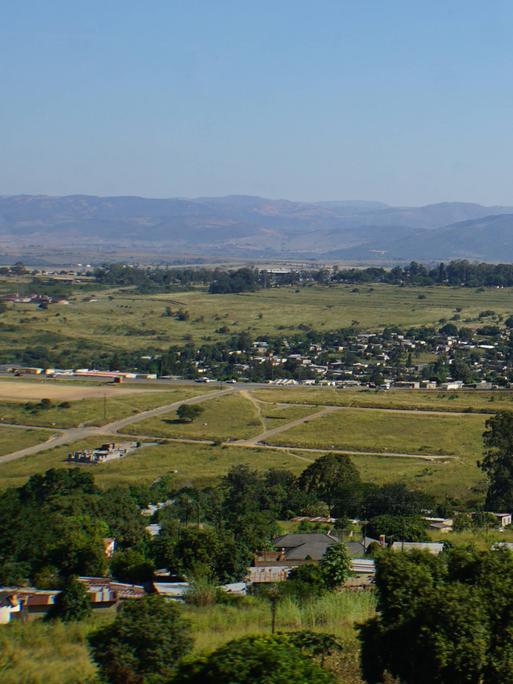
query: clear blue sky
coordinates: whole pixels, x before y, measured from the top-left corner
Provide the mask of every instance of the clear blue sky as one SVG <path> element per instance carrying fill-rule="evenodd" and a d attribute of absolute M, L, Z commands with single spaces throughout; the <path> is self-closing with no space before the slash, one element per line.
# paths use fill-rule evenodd
<path fill-rule="evenodd" d="M 416 204 L 449 200 L 513 204 L 513 2 L 507 0 L 55 0 L 6 0 L 0 7 L 0 194 L 29 193 L 135 194 L 160 197 L 236 194 L 253 194 L 294 199 L 375 199 L 397 204 Z"/>

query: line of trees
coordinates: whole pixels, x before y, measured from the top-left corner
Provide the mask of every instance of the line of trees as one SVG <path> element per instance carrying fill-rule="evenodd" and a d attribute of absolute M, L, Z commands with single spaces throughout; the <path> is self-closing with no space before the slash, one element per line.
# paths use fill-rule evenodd
<path fill-rule="evenodd" d="M 334 282 L 355 284 L 378 283 L 418 286 L 447 285 L 451 286 L 482 287 L 513 286 L 513 264 L 496 264 L 472 262 L 462 259 L 430 266 L 414 261 L 404 266 L 398 265 L 390 269 L 378 267 L 339 269 L 330 270 L 323 268 L 289 272 L 289 277 L 282 276 L 282 284 L 294 285 L 309 282 L 327 285 Z M 214 269 L 202 267 L 162 268 L 140 267 L 112 262 L 95 269 L 93 275 L 99 284 L 113 286 L 134 286 L 141 292 L 175 291 L 197 286 L 207 286 L 213 294 L 248 292 L 272 286 L 273 280 L 266 271 L 248 267 L 233 269 Z"/>
<path fill-rule="evenodd" d="M 508 287 L 513 286 L 513 264 L 501 264 L 477 263 L 466 260 L 454 260 L 447 264 L 441 263 L 432 267 L 414 261 L 404 266 L 396 266 L 389 270 L 378 267 L 359 269 L 354 268 L 338 270 L 332 276 L 333 281 L 353 284 L 379 282 L 393 284 L 422 286 L 441 285 L 475 287 L 500 286 Z"/>

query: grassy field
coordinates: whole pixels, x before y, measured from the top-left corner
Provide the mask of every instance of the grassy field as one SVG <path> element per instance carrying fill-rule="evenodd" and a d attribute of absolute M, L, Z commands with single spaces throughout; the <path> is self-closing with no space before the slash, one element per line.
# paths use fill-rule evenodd
<path fill-rule="evenodd" d="M 200 485 L 211 484 L 223 476 L 232 466 L 243 463 L 255 469 L 264 470 L 272 467 L 289 469 L 298 473 L 314 459 L 297 457 L 285 451 L 278 451 L 267 449 L 252 449 L 171 442 L 156 446 L 145 447 L 119 460 L 99 465 L 83 465 L 79 467 L 90 469 L 94 474 L 96 482 L 101 486 L 110 486 L 120 483 L 150 483 L 163 474 L 176 471 L 175 476 L 177 485 L 195 484 Z M 31 474 L 41 473 L 50 468 L 59 467 L 69 467 L 64 460 L 68 451 L 81 448 L 98 446 L 102 441 L 108 441 L 108 436 L 98 436 L 97 438 L 84 440 L 74 444 L 58 447 L 0 465 L 0 487 L 17 486 L 25 482 Z"/>
<path fill-rule="evenodd" d="M 121 460 L 92 467 L 100 485 L 106 486 L 120 482 L 150 482 L 165 472 L 176 471 L 177 484 L 205 484 L 215 482 L 235 464 L 244 463 L 256 468 L 283 467 L 298 473 L 319 455 L 314 452 L 300 452 L 300 448 L 376 452 L 376 457 L 357 453 L 353 458 L 366 481 L 381 482 L 400 481 L 431 493 L 441 500 L 447 496 L 469 502 L 479 501 L 485 482 L 476 464 L 482 449 L 482 434 L 487 416 L 481 413 L 452 413 L 471 404 L 475 411 L 492 410 L 511 403 L 511 393 L 456 393 L 453 399 L 449 393 L 399 391 L 386 393 L 342 391 L 328 389 L 270 388 L 255 390 L 246 389 L 228 396 L 214 397 L 202 403 L 204 412 L 190 424 L 176 422 L 175 411 L 127 427 L 122 431 L 163 439 L 163 444 L 144 448 Z M 146 391 L 116 395 L 116 387 L 107 401 L 107 418 L 103 416 L 103 401 L 100 397 L 70 401 L 70 408 L 59 408 L 55 400 L 52 407 L 33 414 L 19 402 L 0 402 L 0 455 L 43 441 L 51 434 L 47 431 L 10 429 L 7 423 L 62 427 L 75 426 L 83 423 L 100 425 L 144 410 L 178 401 L 215 388 L 202 386 L 177 385 L 166 390 L 152 386 Z M 31 474 L 53 467 L 66 467 L 65 458 L 68 450 L 96 446 L 112 437 L 99 435 L 75 444 L 43 450 L 39 453 L 0 465 L 0 487 L 22 484 Z M 316 412 L 321 405 L 340 405 L 340 410 L 283 431 L 268 440 L 269 445 L 285 446 L 283 450 L 267 448 L 250 449 L 237 446 L 180 443 L 166 439 L 210 440 L 217 442 L 254 436 Z M 389 457 L 386 452 L 451 456 L 437 461 Z M 408 413 L 405 409 L 416 407 L 438 413 Z M 370 408 L 377 402 L 381 409 Z M 399 411 L 384 409 L 396 407 Z"/>
<path fill-rule="evenodd" d="M 486 491 L 486 482 L 483 473 L 479 470 L 475 461 L 471 459 L 467 460 L 458 458 L 430 462 L 387 456 L 352 455 L 351 459 L 358 469 L 363 480 L 380 484 L 391 482 L 400 482 L 410 487 L 419 489 L 435 497 L 436 500 L 442 502 L 448 499 L 471 506 L 475 506 L 483 502 Z"/>
<path fill-rule="evenodd" d="M 268 430 L 283 426 L 289 422 L 315 412 L 315 408 L 305 406 L 281 404 L 270 404 L 258 402 L 261 418 L 265 426 L 265 429 Z"/>
<path fill-rule="evenodd" d="M 243 464 L 262 471 L 272 467 L 288 469 L 297 475 L 316 458 L 316 454 L 292 450 L 277 450 L 262 448 L 223 447 L 177 443 L 168 443 L 157 446 L 149 446 L 120 460 L 96 466 L 79 466 L 91 469 L 99 486 L 105 487 L 117 484 L 150 483 L 165 473 L 173 473 L 178 486 L 191 484 L 200 485 L 210 485 L 216 482 L 234 465 Z M 398 481 L 431 494 L 441 501 L 448 497 L 467 502 L 477 500 L 484 495 L 484 478 L 473 460 L 456 459 L 431 462 L 387 456 L 355 455 L 351 457 L 360 472 L 363 480 L 381 483 Z M 86 440 L 68 447 L 58 447 L 14 461 L 0 465 L 0 488 L 22 485 L 32 473 L 41 473 L 51 467 L 68 467 L 64 460 L 68 451 L 77 448 L 97 446 L 102 438 Z"/>
<path fill-rule="evenodd" d="M 462 391 L 382 390 L 354 390 L 330 388 L 285 388 L 277 387 L 266 389 L 255 390 L 252 395 L 260 401 L 281 402 L 316 405 L 330 405 L 354 407 L 410 409 L 430 411 L 457 412 L 473 412 L 493 413 L 499 410 L 513 410 L 513 391 Z"/>
<path fill-rule="evenodd" d="M 391 452 L 413 454 L 452 455 L 476 460 L 480 454 L 485 416 L 472 414 L 461 416 L 424 414 L 377 410 L 349 409 L 341 409 L 295 427 L 269 439 L 268 443 L 296 447 L 300 446 L 326 449 L 343 449 L 361 451 Z"/>
<path fill-rule="evenodd" d="M 486 308 L 505 314 L 511 313 L 511 289 L 488 289 L 484 293 L 467 288 L 405 288 L 382 284 L 371 287 L 361 287 L 355 292 L 352 286 L 341 285 L 330 287 L 281 288 L 234 295 L 212 295 L 198 291 L 157 295 L 139 295 L 117 290 L 98 291 L 96 302 L 85 302 L 79 294 L 71 298 L 69 306 L 38 310 L 33 305 L 17 304 L 2 316 L 0 351 L 34 345 L 64 349 L 78 349 L 81 345 L 93 349 L 100 340 L 103 349 L 145 349 L 149 347 L 166 348 L 171 344 L 180 344 L 189 336 L 196 342 L 219 340 L 229 334 L 249 329 L 254 335 L 296 331 L 300 323 L 324 330 L 350 326 L 354 320 L 367 329 L 379 329 L 384 325 L 416 326 L 435 323 L 454 314 L 456 307 L 461 307 L 462 321 L 471 325 L 476 322 L 478 313 Z M 188 321 L 178 321 L 163 314 L 167 305 L 174 310 L 187 309 L 190 315 Z M 231 333 L 218 332 L 226 326 Z M 418 299 L 419 294 L 425 295 L 425 299 Z"/>
<path fill-rule="evenodd" d="M 86 643 L 86 635 L 93 625 L 92 621 L 84 624 L 46 624 L 41 619 L 26 624 L 16 623 L 0 627 L 0 670 L 2 684 L 91 684 L 96 677 L 96 669 L 89 656 Z"/>
<path fill-rule="evenodd" d="M 224 440 L 233 440 L 251 436 L 263 431 L 265 427 L 258 410 L 250 399 L 242 393 L 237 393 L 232 395 L 217 397 L 202 403 L 203 413 L 191 423 L 180 422 L 176 417 L 176 411 L 140 422 L 126 430 L 132 434 L 154 435 L 160 437 Z"/>
<path fill-rule="evenodd" d="M 0 456 L 46 441 L 52 435 L 52 431 L 39 430 L 35 429 L 31 430 L 26 430 L 14 428 L 0 427 Z"/>
<path fill-rule="evenodd" d="M 90 684 L 96 675 L 96 670 L 88 654 L 86 642 L 87 634 L 101 624 L 113 618 L 111 613 L 94 616 L 84 623 L 67 625 L 44 623 L 40 620 L 24 624 L 13 624 L 0 628 L 0 668 L 2 684 Z M 353 625 L 372 616 L 374 612 L 374 597 L 368 593 L 341 592 L 320 598 L 310 603 L 299 604 L 290 600 L 280 603 L 277 613 L 277 629 L 283 631 L 305 629 L 336 634 L 345 642 L 345 654 L 339 665 L 339 675 L 346 684 L 361 684 L 358 663 L 358 648 Z M 215 649 L 230 640 L 252 634 L 270 634 L 270 612 L 268 602 L 251 597 L 239 606 L 218 605 L 205 608 L 183 607 L 184 614 L 189 619 L 193 633 L 196 653 L 205 653 Z"/>
<path fill-rule="evenodd" d="M 61 428 L 73 427 L 83 424 L 100 426 L 112 421 L 146 410 L 206 393 L 212 388 L 183 386 L 157 390 L 139 390 L 132 393 L 122 392 L 118 395 L 112 385 L 108 387 L 110 391 L 105 393 L 107 397 L 105 401 L 102 394 L 95 398 L 70 401 L 68 408 L 63 408 L 55 401 L 49 409 L 39 410 L 35 413 L 28 409 L 19 401 L 0 401 L 0 423 L 10 423 L 23 425 L 46 426 Z"/>

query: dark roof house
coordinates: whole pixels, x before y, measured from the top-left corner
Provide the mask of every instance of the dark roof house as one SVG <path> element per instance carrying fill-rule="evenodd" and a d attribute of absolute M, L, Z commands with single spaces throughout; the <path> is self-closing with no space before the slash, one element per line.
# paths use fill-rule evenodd
<path fill-rule="evenodd" d="M 327 533 L 305 533 L 301 534 L 288 534 L 277 537 L 273 540 L 274 547 L 281 552 L 283 559 L 289 561 L 303 561 L 310 560 L 319 561 L 324 555 L 328 547 L 339 542 L 338 537 Z"/>

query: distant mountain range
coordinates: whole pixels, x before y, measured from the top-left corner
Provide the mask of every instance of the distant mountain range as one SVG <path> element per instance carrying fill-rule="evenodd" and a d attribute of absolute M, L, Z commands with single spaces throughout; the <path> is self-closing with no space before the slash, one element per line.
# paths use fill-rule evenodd
<path fill-rule="evenodd" d="M 25 246 L 46 248 L 94 248 L 99 251 L 119 248 L 157 252 L 170 256 L 188 255 L 241 258 L 312 258 L 362 261 L 433 260 L 465 258 L 489 261 L 513 261 L 513 207 L 488 207 L 477 204 L 449 202 L 418 207 L 394 207 L 371 201 L 330 201 L 311 203 L 246 196 L 186 199 L 152 199 L 136 197 L 104 197 L 77 195 L 63 197 L 19 195 L 0 197 L 0 248 L 15 244 L 21 254 Z"/>

